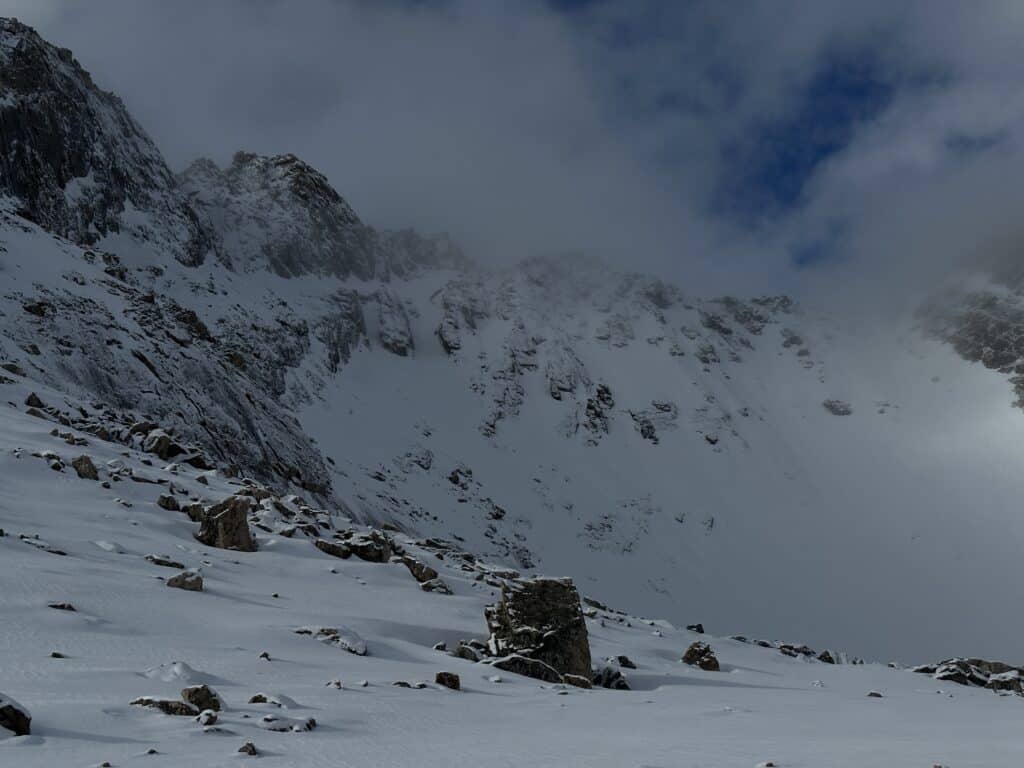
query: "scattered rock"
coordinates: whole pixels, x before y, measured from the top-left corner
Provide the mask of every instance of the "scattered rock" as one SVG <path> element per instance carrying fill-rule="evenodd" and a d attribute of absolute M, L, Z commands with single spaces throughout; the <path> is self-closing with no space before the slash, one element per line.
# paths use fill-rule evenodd
<path fill-rule="evenodd" d="M 826 649 L 821 652 L 818 656 L 818 660 L 824 663 L 832 664 L 836 663 L 834 658 L 830 652 Z"/>
<path fill-rule="evenodd" d="M 428 565 L 410 556 L 401 557 L 401 562 L 405 565 L 416 580 L 422 584 L 437 579 L 439 575 L 437 571 Z"/>
<path fill-rule="evenodd" d="M 589 678 L 591 674 L 591 658 L 588 635 L 578 593 L 571 579 L 535 578 L 508 582 L 503 585 L 501 602 L 486 608 L 485 615 L 491 634 L 488 644 L 492 655 L 514 654 L 513 658 L 530 657 L 555 670 L 558 675 L 571 674 Z"/>
<path fill-rule="evenodd" d="M 195 538 L 206 545 L 223 549 L 251 552 L 257 549 L 248 524 L 248 515 L 254 504 L 254 500 L 248 496 L 232 496 L 205 511 L 199 532 L 195 534 Z"/>
<path fill-rule="evenodd" d="M 76 612 L 76 608 L 70 603 L 64 602 L 58 603 L 49 603 L 48 606 L 53 609 L 72 612 Z"/>
<path fill-rule="evenodd" d="M 141 697 L 131 701 L 131 705 L 139 706 L 156 709 L 168 715 L 196 717 L 200 712 L 191 705 L 184 702 L 172 700 L 158 699 L 150 697 Z"/>
<path fill-rule="evenodd" d="M 157 506 L 165 510 L 177 512 L 181 510 L 179 503 L 175 496 L 168 494 L 161 494 L 157 500 Z"/>
<path fill-rule="evenodd" d="M 705 671 L 719 671 L 720 667 L 719 663 L 710 646 L 706 643 L 698 641 L 690 645 L 683 655 L 681 660 L 687 664 L 696 666 Z"/>
<path fill-rule="evenodd" d="M 557 670 L 538 659 L 514 654 L 494 661 L 493 665 L 496 669 L 537 679 L 551 683 L 563 683 L 563 677 Z"/>
<path fill-rule="evenodd" d="M 830 413 L 837 416 L 847 416 L 852 414 L 853 412 L 852 406 L 848 403 L 837 399 L 827 399 L 822 402 L 822 406 Z"/>
<path fill-rule="evenodd" d="M 88 455 L 82 455 L 74 459 L 71 463 L 79 478 L 95 481 L 99 480 L 98 471 L 91 459 Z"/>
<path fill-rule="evenodd" d="M 875 690 L 867 692 L 867 697 L 876 698 L 881 698 L 883 697 L 881 693 Z"/>
<path fill-rule="evenodd" d="M 300 627 L 294 633 L 305 635 L 311 635 L 325 643 L 333 645 L 356 655 L 363 656 L 367 655 L 367 646 L 365 640 L 355 631 L 342 627 L 338 628 L 324 627 Z"/>
<path fill-rule="evenodd" d="M 624 674 L 619 669 L 606 665 L 594 671 L 592 679 L 593 684 L 603 688 L 615 690 L 630 690 L 630 687 Z"/>
<path fill-rule="evenodd" d="M 0 728 L 13 732 L 16 736 L 29 735 L 31 731 L 31 715 L 26 708 L 4 694 L 0 692 Z"/>
<path fill-rule="evenodd" d="M 35 392 L 31 392 L 27 397 L 24 403 L 27 407 L 40 409 L 45 408 L 45 405 Z"/>
<path fill-rule="evenodd" d="M 694 632 L 698 634 L 704 634 L 704 628 L 702 623 L 697 623 L 695 624 L 687 625 L 686 628 L 688 630 Z"/>
<path fill-rule="evenodd" d="M 203 591 L 203 578 L 197 571 L 185 571 L 167 579 L 165 586 L 189 591 Z"/>
<path fill-rule="evenodd" d="M 437 684 L 452 690 L 460 690 L 461 684 L 459 675 L 455 673 L 441 671 L 435 674 L 435 681 Z"/>
<path fill-rule="evenodd" d="M 172 560 L 165 556 L 151 554 L 147 554 L 144 559 L 153 564 L 164 567 L 179 569 L 185 569 L 185 565 L 177 561 Z"/>
<path fill-rule="evenodd" d="M 205 727 L 215 725 L 218 720 L 218 715 L 213 709 L 205 709 L 196 717 L 196 721 L 201 725 Z"/>
<path fill-rule="evenodd" d="M 238 753 L 240 753 L 251 756 L 255 756 L 258 755 L 258 750 L 252 742 L 247 742 L 238 749 Z"/>
<path fill-rule="evenodd" d="M 180 695 L 183 700 L 201 710 L 211 710 L 218 712 L 222 710 L 222 705 L 219 695 L 207 685 L 203 684 L 183 688 Z"/>

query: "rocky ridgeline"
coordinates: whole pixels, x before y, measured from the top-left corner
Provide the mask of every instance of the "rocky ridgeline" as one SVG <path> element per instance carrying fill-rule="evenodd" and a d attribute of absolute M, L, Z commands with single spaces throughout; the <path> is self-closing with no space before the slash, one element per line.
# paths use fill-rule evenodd
<path fill-rule="evenodd" d="M 20 200 L 18 214 L 50 231 L 79 244 L 91 245 L 104 235 L 124 232 L 157 252 L 164 253 L 187 265 L 199 265 L 217 248 L 215 234 L 188 203 L 157 148 L 115 95 L 100 90 L 68 50 L 48 45 L 34 30 L 12 19 L 0 19 L 0 138 L 0 192 Z"/>

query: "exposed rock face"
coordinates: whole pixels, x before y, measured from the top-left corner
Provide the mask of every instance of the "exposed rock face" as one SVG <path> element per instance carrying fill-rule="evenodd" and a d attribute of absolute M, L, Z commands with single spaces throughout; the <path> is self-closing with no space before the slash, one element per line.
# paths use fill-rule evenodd
<path fill-rule="evenodd" d="M 381 290 L 376 293 L 379 310 L 378 318 L 379 332 L 379 339 L 382 346 L 395 354 L 403 357 L 411 354 L 414 348 L 414 342 L 408 314 L 400 298 L 391 291 Z"/>
<path fill-rule="evenodd" d="M 250 552 L 256 550 L 256 543 L 252 536 L 248 523 L 248 516 L 254 504 L 253 499 L 247 496 L 233 496 L 217 504 L 205 511 L 199 532 L 195 534 L 196 539 L 207 545 L 219 548 Z"/>
<path fill-rule="evenodd" d="M 213 222 L 222 240 L 224 257 L 236 270 L 245 271 L 268 269 L 283 277 L 308 275 L 386 279 L 425 266 L 464 264 L 465 258 L 444 236 L 427 238 L 413 232 L 381 233 L 363 223 L 345 200 L 333 189 L 324 175 L 290 153 L 269 157 L 238 151 L 229 166 L 221 170 L 208 159 L 197 160 L 180 177 L 181 185 L 195 207 Z"/>
<path fill-rule="evenodd" d="M 21 200 L 20 214 L 56 234 L 88 246 L 106 235 L 124 232 L 169 254 L 186 265 L 199 265 L 216 245 L 215 238 L 178 190 L 174 177 L 156 147 L 117 97 L 99 89 L 66 49 L 57 48 L 43 41 L 34 30 L 11 19 L 0 19 L 0 90 L 5 94 L 0 106 L 0 191 Z"/>
<path fill-rule="evenodd" d="M 12 699 L 0 693 L 0 728 L 10 731 L 19 736 L 24 735 L 29 735 L 31 731 L 31 716 L 27 709 Z"/>
<path fill-rule="evenodd" d="M 541 661 L 561 674 L 572 674 L 591 678 L 591 658 L 587 629 L 578 593 L 571 579 L 535 578 L 507 583 L 502 590 L 502 601 L 486 609 L 485 615 L 491 635 L 488 644 L 493 655 L 517 654 Z"/>
<path fill-rule="evenodd" d="M 203 591 L 203 578 L 197 571 L 186 571 L 167 579 L 165 586 L 190 591 Z"/>

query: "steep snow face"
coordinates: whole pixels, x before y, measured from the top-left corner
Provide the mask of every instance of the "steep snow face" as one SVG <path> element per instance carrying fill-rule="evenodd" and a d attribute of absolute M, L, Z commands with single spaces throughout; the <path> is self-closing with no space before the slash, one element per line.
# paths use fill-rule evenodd
<path fill-rule="evenodd" d="M 120 233 L 158 253 L 189 265 L 199 265 L 216 245 L 215 238 L 177 190 L 175 180 L 156 147 L 117 97 L 99 89 L 66 49 L 59 49 L 43 41 L 35 31 L 11 19 L 0 19 L 0 192 L 18 199 L 20 214 L 54 233 L 84 245 L 93 245 L 107 236 Z"/>
<path fill-rule="evenodd" d="M 223 171 L 210 160 L 197 160 L 181 176 L 182 187 L 197 207 L 209 217 L 224 243 L 223 255 L 229 264 L 242 272 L 267 269 L 282 277 L 313 275 L 341 278 L 354 277 L 364 280 L 405 273 L 419 266 L 454 266 L 465 259 L 445 237 L 425 238 L 412 232 L 380 233 L 362 222 L 346 201 L 332 188 L 323 175 L 293 155 L 266 157 L 240 151 Z"/>
<path fill-rule="evenodd" d="M 910 317 L 897 328 L 847 328 L 780 298 L 698 300 L 649 277 L 616 274 L 598 264 L 564 261 L 531 261 L 506 273 L 462 274 L 447 280 L 429 276 L 392 286 L 413 317 L 413 355 L 404 359 L 367 346 L 355 351 L 348 365 L 300 410 L 300 420 L 334 466 L 336 487 L 355 514 L 465 541 L 468 547 L 520 568 L 565 571 L 591 592 L 680 622 L 700 619 L 712 626 L 805 638 L 814 643 L 840 643 L 873 655 L 1006 654 L 1006 622 L 1023 625 L 975 597 L 998 591 L 1015 568 L 1019 535 L 1017 450 L 1024 424 L 1009 404 L 1004 384 L 980 367 L 965 366 L 952 349 L 914 333 Z"/>

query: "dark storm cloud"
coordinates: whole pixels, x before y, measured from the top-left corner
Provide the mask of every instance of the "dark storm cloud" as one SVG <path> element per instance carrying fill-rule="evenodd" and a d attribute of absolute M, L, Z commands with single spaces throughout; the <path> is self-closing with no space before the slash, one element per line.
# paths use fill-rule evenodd
<path fill-rule="evenodd" d="M 804 280 L 839 273 L 847 287 L 884 279 L 887 286 L 919 284 L 922 273 L 939 274 L 988 242 L 1016 242 L 1023 75 L 1018 61 L 1024 12 L 1016 2 L 866 2 L 753 0 L 742 4 L 703 2 L 377 2 L 230 0 L 218 3 L 105 0 L 77 4 L 9 1 L 1 5 L 75 53 L 101 84 L 120 94 L 178 168 L 201 154 L 225 163 L 236 149 L 296 153 L 324 171 L 364 217 L 376 225 L 448 229 L 484 258 L 505 259 L 563 249 L 592 249 L 626 267 L 652 270 L 715 290 L 799 289 Z"/>

